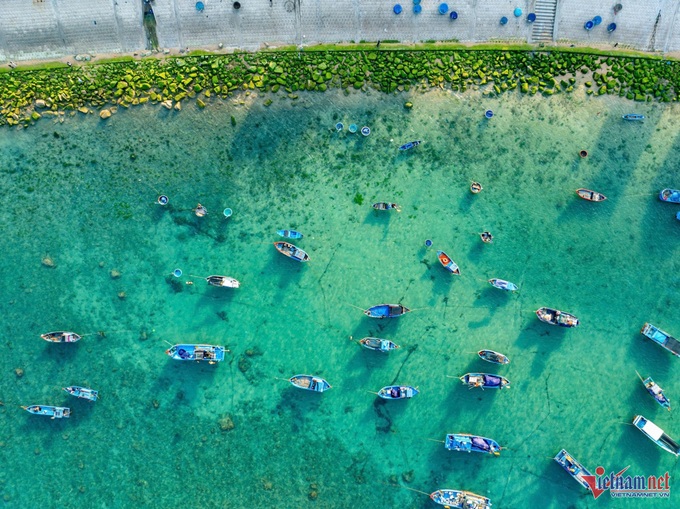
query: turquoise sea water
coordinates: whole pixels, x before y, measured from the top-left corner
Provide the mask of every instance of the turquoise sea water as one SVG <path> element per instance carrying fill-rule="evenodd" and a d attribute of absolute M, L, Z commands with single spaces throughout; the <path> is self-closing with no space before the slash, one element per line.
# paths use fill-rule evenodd
<path fill-rule="evenodd" d="M 4 507 L 253 507 L 262 508 L 435 507 L 425 494 L 443 488 L 466 489 L 489 497 L 497 508 L 673 507 L 677 462 L 627 423 L 642 413 L 680 440 L 680 421 L 652 401 L 634 371 L 653 377 L 680 406 L 680 361 L 637 333 L 646 320 L 680 337 L 680 223 L 673 217 L 679 209 L 655 198 L 663 187 L 680 187 L 679 107 L 582 96 L 485 98 L 441 91 L 409 96 L 352 93 L 301 94 L 297 102 L 277 96 L 270 108 L 249 97 L 199 110 L 188 103 L 180 113 L 153 107 L 120 111 L 105 123 L 95 115 L 42 121 L 28 130 L 0 130 L 2 329 L 0 399 L 0 498 Z M 551 459 L 563 447 L 593 472 L 597 466 L 638 475 L 671 475 L 671 500 L 614 500 L 606 493 L 596 501 Z M 228 346 L 227 361 L 215 366 L 179 363 L 164 355 L 168 343 L 205 342 Z M 439 441 L 454 431 L 490 436 L 508 449 L 498 458 L 447 452 Z M 296 228 L 306 235 L 297 244 L 312 256 L 306 265 L 282 257 L 272 246 L 278 228 Z M 499 373 L 513 382 L 508 391 L 470 391 L 454 378 L 472 370 Z M 539 322 L 533 312 L 544 305 L 577 314 L 582 326 L 568 331 Z M 370 320 L 360 310 L 384 302 L 405 304 L 415 311 L 391 322 Z M 284 380 L 300 372 L 323 376 L 334 388 L 322 395 L 294 389 Z M 422 393 L 410 401 L 384 402 L 369 392 L 394 383 L 416 385 Z M 58 422 L 31 415 L 18 407 L 32 404 L 71 406 L 72 417 Z M 402 346 L 388 355 L 367 351 L 348 339 L 381 336 Z M 76 345 L 47 344 L 38 335 L 52 330 L 72 330 L 85 336 Z M 98 388 L 102 398 L 95 404 L 68 397 L 60 388 L 71 384 Z M 239 290 L 212 288 L 196 277 L 229 275 L 242 281 Z M 511 364 L 499 367 L 477 359 L 476 350 L 495 349 L 511 357 Z M 461 277 L 450 276 L 437 262 L 436 249 L 444 249 L 462 269 Z M 502 293 L 485 282 L 495 276 L 518 283 L 518 294 Z M 582 186 L 608 195 L 605 203 L 586 203 L 574 194 Z M 374 201 L 398 201 L 403 212 L 373 212 Z M 372 127 L 368 138 L 347 133 L 349 123 Z M 645 113 L 645 123 L 623 123 L 622 113 Z M 396 147 L 415 138 L 426 142 L 406 154 Z M 477 234 L 486 229 L 494 233 L 494 245 L 483 244 Z M 203 219 L 191 213 L 199 201 L 210 211 Z M 468 192 L 473 178 L 485 186 L 478 196 Z M 159 193 L 170 196 L 167 208 L 154 204 Z M 221 213 L 226 206 L 235 212 L 228 220 Z"/>

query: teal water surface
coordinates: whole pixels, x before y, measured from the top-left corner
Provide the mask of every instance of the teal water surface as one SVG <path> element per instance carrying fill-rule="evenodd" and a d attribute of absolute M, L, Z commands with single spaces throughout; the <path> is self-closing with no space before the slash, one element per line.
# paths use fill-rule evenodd
<path fill-rule="evenodd" d="M 680 134 L 678 106 L 633 103 L 615 98 L 505 96 L 499 100 L 440 91 L 406 97 L 352 93 L 301 94 L 297 101 L 277 97 L 269 108 L 251 97 L 178 112 L 151 107 L 120 111 L 105 123 L 95 115 L 41 121 L 29 130 L 0 130 L 2 323 L 2 378 L 0 382 L 0 486 L 4 507 L 251 507 L 264 508 L 435 507 L 426 495 L 440 488 L 466 489 L 490 497 L 496 508 L 672 507 L 677 461 L 628 424 L 640 413 L 680 440 L 680 422 L 652 401 L 635 373 L 653 377 L 680 406 L 679 360 L 638 334 L 645 321 L 680 336 L 680 223 L 673 217 L 680 207 L 662 203 L 655 197 L 663 187 L 679 187 Z M 671 475 L 671 500 L 595 499 L 550 459 L 563 447 L 590 469 L 628 470 L 635 475 Z M 171 361 L 164 352 L 169 343 L 220 343 L 230 350 L 224 363 L 212 366 Z M 490 436 L 506 448 L 499 458 L 448 452 L 439 441 L 454 431 Z M 279 255 L 272 245 L 280 228 L 295 228 L 306 235 L 297 243 L 312 259 L 303 265 Z M 474 370 L 502 374 L 513 383 L 508 391 L 468 390 L 455 377 Z M 562 330 L 539 322 L 533 312 L 544 305 L 578 315 L 580 327 Z M 414 311 L 392 322 L 367 319 L 360 310 L 383 302 L 404 304 Z M 300 372 L 323 376 L 334 388 L 321 395 L 295 389 L 285 379 Z M 393 383 L 417 386 L 422 393 L 410 401 L 384 402 L 371 393 Z M 19 405 L 70 405 L 72 418 L 54 421 L 25 413 Z M 350 340 L 367 336 L 390 338 L 402 347 L 388 355 L 369 351 Z M 84 336 L 76 345 L 47 344 L 38 335 L 52 330 L 72 330 Z M 96 404 L 68 397 L 61 387 L 81 384 L 101 391 Z M 475 352 L 483 347 L 504 352 L 512 363 L 499 367 L 479 360 Z M 242 281 L 239 289 L 211 288 L 200 277 L 224 274 Z M 460 278 L 445 272 L 435 256 L 441 248 L 462 268 Z M 604 203 L 583 202 L 573 191 L 584 186 L 609 196 Z M 520 292 L 503 293 L 486 283 L 492 276 L 516 282 Z M 403 212 L 371 210 L 375 201 L 399 202 Z M 369 138 L 346 132 L 350 123 L 372 127 Z M 645 123 L 625 123 L 621 114 L 645 113 Z M 420 138 L 424 144 L 401 153 L 397 146 Z M 494 244 L 483 244 L 477 234 L 488 229 L 494 234 Z M 479 195 L 469 193 L 471 179 L 485 186 Z M 209 214 L 199 219 L 191 210 L 200 202 Z M 155 203 L 160 193 L 170 197 L 166 208 Z"/>

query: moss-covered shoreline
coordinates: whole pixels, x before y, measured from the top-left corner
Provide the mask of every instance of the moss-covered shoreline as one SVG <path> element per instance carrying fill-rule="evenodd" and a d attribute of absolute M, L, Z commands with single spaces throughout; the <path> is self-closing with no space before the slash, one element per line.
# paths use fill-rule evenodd
<path fill-rule="evenodd" d="M 575 50 L 528 50 L 523 47 L 480 47 L 464 49 L 434 45 L 416 49 L 367 47 L 359 45 L 353 48 L 333 48 L 321 47 L 300 51 L 291 48 L 253 53 L 207 54 L 137 60 L 130 57 L 79 66 L 56 67 L 49 65 L 0 73 L 0 125 L 26 126 L 46 115 L 60 115 L 67 111 L 91 112 L 90 108 L 100 109 L 106 119 L 115 108 L 147 103 L 159 103 L 168 108 L 180 109 L 186 100 L 194 100 L 199 107 L 204 107 L 213 97 L 225 98 L 241 91 L 259 91 L 272 94 L 283 93 L 294 100 L 298 91 L 324 91 L 328 89 L 373 89 L 388 93 L 438 87 L 461 92 L 477 88 L 490 95 L 517 89 L 520 93 L 549 95 L 572 92 L 582 85 L 588 94 L 615 94 L 636 101 L 677 101 L 680 93 L 680 62 L 651 56 L 588 52 L 580 53 Z M 263 99 L 266 104 L 272 100 L 268 95 Z"/>

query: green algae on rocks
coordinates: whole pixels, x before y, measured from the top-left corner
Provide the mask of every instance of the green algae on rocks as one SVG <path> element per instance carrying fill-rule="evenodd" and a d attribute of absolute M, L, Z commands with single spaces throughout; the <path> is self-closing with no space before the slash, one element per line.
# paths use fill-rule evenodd
<path fill-rule="evenodd" d="M 522 93 L 551 95 L 572 92 L 579 87 L 587 87 L 590 94 L 614 94 L 638 101 L 677 101 L 680 88 L 680 64 L 676 61 L 626 56 L 601 55 L 554 51 L 478 50 L 364 50 L 290 51 L 206 55 L 136 60 L 129 59 L 71 67 L 16 70 L 0 73 L 0 124 L 27 125 L 46 115 L 56 115 L 65 110 L 82 111 L 88 107 L 103 109 L 113 106 L 127 107 L 148 102 L 170 106 L 186 99 L 195 99 L 198 107 L 204 107 L 212 97 L 226 98 L 240 91 L 283 92 L 293 99 L 297 91 L 324 91 L 330 88 L 353 89 L 373 89 L 387 93 L 408 91 L 414 87 L 425 89 L 435 87 L 463 92 L 469 89 L 479 89 L 488 94 L 499 94 L 512 90 Z"/>

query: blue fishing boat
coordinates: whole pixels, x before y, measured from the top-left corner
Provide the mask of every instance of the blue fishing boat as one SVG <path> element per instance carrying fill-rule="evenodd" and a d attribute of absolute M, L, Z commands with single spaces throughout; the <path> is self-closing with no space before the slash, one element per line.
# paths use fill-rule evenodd
<path fill-rule="evenodd" d="M 579 462 L 575 459 L 563 448 L 554 458 L 555 461 L 563 467 L 565 471 L 584 487 L 591 491 L 591 487 L 583 476 L 592 476 L 592 474 Z"/>
<path fill-rule="evenodd" d="M 35 405 L 30 406 L 22 406 L 23 409 L 35 415 L 48 416 L 52 419 L 69 418 L 71 412 L 70 408 L 64 407 L 49 406 Z"/>
<path fill-rule="evenodd" d="M 400 386 L 396 385 L 394 386 L 387 386 L 382 388 L 377 394 L 380 397 L 384 399 L 390 400 L 409 399 L 420 393 L 417 388 L 410 386 Z"/>
<path fill-rule="evenodd" d="M 487 281 L 496 288 L 507 291 L 511 291 L 513 292 L 518 290 L 518 286 L 511 282 L 497 278 L 493 278 Z"/>
<path fill-rule="evenodd" d="M 650 323 L 645 323 L 640 332 L 645 336 L 649 338 L 676 356 L 680 357 L 680 342 L 670 335 Z"/>
<path fill-rule="evenodd" d="M 292 244 L 287 242 L 280 241 L 278 242 L 274 242 L 275 247 L 281 254 L 299 262 L 306 262 L 310 260 L 309 255 L 303 250 L 297 247 Z"/>
<path fill-rule="evenodd" d="M 506 356 L 498 352 L 490 350 L 481 350 L 477 353 L 481 359 L 491 363 L 500 364 L 507 364 L 511 361 Z"/>
<path fill-rule="evenodd" d="M 447 489 L 441 489 L 430 494 L 430 498 L 436 503 L 444 506 L 450 509 L 489 509 L 492 505 L 490 499 L 467 491 Z"/>
<path fill-rule="evenodd" d="M 680 190 L 671 189 L 667 188 L 661 191 L 659 195 L 659 199 L 664 202 L 680 204 Z"/>
<path fill-rule="evenodd" d="M 639 430 L 660 447 L 668 452 L 675 455 L 676 457 L 680 455 L 680 445 L 666 434 L 663 430 L 651 421 L 640 415 L 634 417 L 633 423 Z"/>
<path fill-rule="evenodd" d="M 669 411 L 671 410 L 670 400 L 666 397 L 662 388 L 650 377 L 643 379 L 636 370 L 637 375 L 643 383 L 645 387 L 648 392 L 655 400 L 658 404 L 665 408 Z"/>
<path fill-rule="evenodd" d="M 98 398 L 98 391 L 88 388 L 77 386 L 69 386 L 62 389 L 71 395 L 82 399 L 86 399 L 92 401 L 96 401 Z"/>
<path fill-rule="evenodd" d="M 289 381 L 292 385 L 298 388 L 315 392 L 323 392 L 333 387 L 327 382 L 327 381 L 321 378 L 310 375 L 304 375 L 302 374 L 291 377 Z"/>
<path fill-rule="evenodd" d="M 416 147 L 422 143 L 421 139 L 416 141 L 412 141 L 405 144 L 399 147 L 399 150 L 402 151 L 408 150 L 413 148 Z"/>
<path fill-rule="evenodd" d="M 447 434 L 445 440 L 445 448 L 452 451 L 473 452 L 492 454 L 496 456 L 500 456 L 501 446 L 495 441 L 489 438 L 463 433 L 458 434 Z"/>
<path fill-rule="evenodd" d="M 679 222 L 680 220 L 680 212 L 677 212 L 676 214 L 676 218 Z"/>
<path fill-rule="evenodd" d="M 295 239 L 301 239 L 303 238 L 303 234 L 299 232 L 294 230 L 280 229 L 281 230 L 277 230 L 277 234 L 282 237 L 286 238 Z"/>
<path fill-rule="evenodd" d="M 510 384 L 509 380 L 499 375 L 483 373 L 468 373 L 460 377 L 461 382 L 468 386 L 471 390 L 473 388 L 492 389 L 499 389 L 510 388 Z"/>
<path fill-rule="evenodd" d="M 49 342 L 60 343 L 73 343 L 79 341 L 82 337 L 74 332 L 60 331 L 51 332 L 41 335 L 41 338 Z"/>
<path fill-rule="evenodd" d="M 373 306 L 364 311 L 365 315 L 372 318 L 376 318 L 380 319 L 397 317 L 401 316 L 411 311 L 410 309 L 402 305 L 398 304 L 381 304 L 379 305 Z"/>
<path fill-rule="evenodd" d="M 371 350 L 383 352 L 388 352 L 395 349 L 400 347 L 390 340 L 372 337 L 366 337 L 358 341 L 364 347 Z"/>
<path fill-rule="evenodd" d="M 382 202 L 378 202 L 373 204 L 372 203 L 372 208 L 376 210 L 391 210 L 393 209 L 397 211 L 397 212 L 401 212 L 401 208 L 398 204 L 394 203 Z"/>
<path fill-rule="evenodd" d="M 210 364 L 218 363 L 224 360 L 225 356 L 225 347 L 212 345 L 198 344 L 177 344 L 166 350 L 166 354 L 175 360 L 186 361 L 208 362 Z"/>
<path fill-rule="evenodd" d="M 451 273 L 455 275 L 460 275 L 460 270 L 458 265 L 454 262 L 452 260 L 445 252 L 441 251 L 437 251 L 438 260 L 439 260 L 443 267 Z"/>
<path fill-rule="evenodd" d="M 544 307 L 537 310 L 536 314 L 540 321 L 553 325 L 557 325 L 563 327 L 567 327 L 571 328 L 579 325 L 579 320 L 574 315 L 551 308 Z"/>
<path fill-rule="evenodd" d="M 634 121 L 641 121 L 645 119 L 645 115 L 631 113 L 622 115 L 623 120 Z"/>

